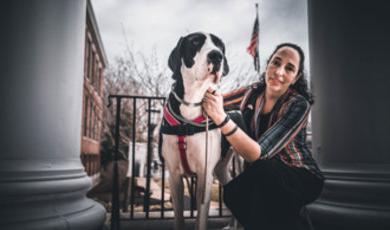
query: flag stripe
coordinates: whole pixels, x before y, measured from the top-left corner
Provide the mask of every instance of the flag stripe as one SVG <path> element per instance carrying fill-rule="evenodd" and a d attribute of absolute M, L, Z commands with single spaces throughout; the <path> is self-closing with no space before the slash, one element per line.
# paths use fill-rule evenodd
<path fill-rule="evenodd" d="M 260 70 L 259 55 L 258 51 L 259 47 L 259 21 L 258 14 L 256 14 L 256 16 L 254 24 L 250 42 L 247 48 L 247 52 L 254 58 L 254 66 L 255 70 L 259 72 Z"/>

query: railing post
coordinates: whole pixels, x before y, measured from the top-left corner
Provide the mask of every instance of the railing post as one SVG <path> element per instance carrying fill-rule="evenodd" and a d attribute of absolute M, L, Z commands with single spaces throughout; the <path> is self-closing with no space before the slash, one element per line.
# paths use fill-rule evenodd
<path fill-rule="evenodd" d="M 218 182 L 219 184 L 218 188 L 219 186 L 219 217 L 222 217 L 223 216 L 222 207 L 222 194 L 223 196 L 222 191 L 222 186 L 220 182 Z"/>
<path fill-rule="evenodd" d="M 161 217 L 159 218 L 163 219 L 164 218 L 165 204 L 165 167 L 165 163 L 162 154 L 162 134 L 163 133 L 159 132 L 158 147 L 158 155 L 160 158 L 162 162 L 162 166 L 161 171 L 162 169 L 161 176 L 162 174 L 161 183 L 162 188 L 161 191 Z M 165 98 L 163 101 L 163 106 L 165 103 Z"/>
<path fill-rule="evenodd" d="M 120 229 L 119 208 L 119 180 L 118 171 L 119 139 L 120 114 L 121 106 L 121 98 L 117 96 L 116 105 L 116 114 L 115 135 L 115 147 L 113 163 L 113 185 L 112 200 L 111 221 L 111 230 L 118 230 Z"/>
<path fill-rule="evenodd" d="M 165 164 L 166 163 L 162 162 L 162 177 L 161 182 L 162 186 L 161 193 L 161 214 L 160 218 L 163 219 L 164 217 L 165 205 L 164 207 L 165 203 L 165 192 L 164 194 L 165 190 Z"/>
<path fill-rule="evenodd" d="M 152 137 L 151 118 L 151 100 L 149 97 L 148 102 L 148 126 L 147 149 L 147 167 L 146 184 L 145 201 L 144 206 L 144 210 L 146 213 L 146 218 L 149 218 L 150 198 L 150 190 L 151 170 L 151 141 Z"/>
<path fill-rule="evenodd" d="M 191 176 L 190 179 L 191 179 L 189 189 L 188 187 L 190 194 L 190 217 L 194 217 L 195 198 L 196 194 L 196 190 L 194 185 L 195 183 L 194 176 Z"/>
<path fill-rule="evenodd" d="M 135 152 L 136 132 L 136 128 L 135 130 L 136 122 L 136 107 L 137 103 L 136 102 L 136 98 L 133 98 L 133 109 L 132 136 L 132 165 L 131 184 L 131 192 L 130 196 L 131 202 L 131 209 L 130 218 L 133 219 L 134 217 L 134 213 L 135 191 Z"/>
<path fill-rule="evenodd" d="M 161 199 L 160 206 L 161 214 L 160 218 L 162 219 L 164 218 L 165 204 L 165 167 L 165 163 L 163 158 L 162 157 L 162 135 L 160 131 L 159 135 L 158 150 L 158 154 L 162 161 L 161 164 L 162 162 L 161 171 L 162 169 L 161 176 L 162 176 L 161 181 L 161 188 L 162 186 L 161 193 Z"/>

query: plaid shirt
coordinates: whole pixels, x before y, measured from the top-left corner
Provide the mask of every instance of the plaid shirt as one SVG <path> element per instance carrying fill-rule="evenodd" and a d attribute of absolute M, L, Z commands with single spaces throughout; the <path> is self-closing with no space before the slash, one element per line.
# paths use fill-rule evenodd
<path fill-rule="evenodd" d="M 260 159 L 267 159 L 276 158 L 288 165 L 294 167 L 305 168 L 322 179 L 323 177 L 313 158 L 311 153 L 306 144 L 306 129 L 310 107 L 309 102 L 302 96 L 295 91 L 290 89 L 283 95 L 278 100 L 270 113 L 270 117 L 267 130 L 263 134 L 258 133 L 259 129 L 259 125 L 261 121 L 260 116 L 264 103 L 264 83 L 256 83 L 248 87 L 242 88 L 224 96 L 224 105 L 226 110 L 236 109 L 240 109 L 247 127 L 249 135 L 258 142 L 261 148 L 261 154 Z"/>

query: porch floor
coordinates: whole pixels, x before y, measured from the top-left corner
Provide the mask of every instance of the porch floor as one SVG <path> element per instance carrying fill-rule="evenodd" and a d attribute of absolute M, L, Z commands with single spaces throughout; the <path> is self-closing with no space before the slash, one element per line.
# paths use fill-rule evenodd
<path fill-rule="evenodd" d="M 160 219 L 139 219 L 131 220 L 126 218 L 122 218 L 120 222 L 120 230 L 172 230 L 174 225 L 174 218 Z M 227 226 L 232 219 L 229 217 L 210 217 L 208 220 L 208 225 L 207 230 L 220 230 Z M 185 223 L 186 227 L 185 230 L 191 230 L 195 229 L 196 218 L 186 218 Z M 103 230 L 110 230 L 110 216 L 108 213 L 106 220 Z M 241 230 L 243 229 L 237 228 L 237 230 Z"/>
<path fill-rule="evenodd" d="M 157 219 L 155 220 L 121 220 L 120 225 L 120 230 L 152 230 L 156 229 L 161 230 L 172 230 L 174 225 L 174 219 Z M 206 229 L 213 230 L 220 230 L 227 226 L 231 218 L 224 217 L 222 218 L 212 218 L 208 220 L 208 228 Z M 195 229 L 195 225 L 196 219 L 186 219 L 185 222 L 186 226 L 185 230 L 191 230 Z M 105 226 L 104 230 L 109 230 L 110 226 L 108 222 Z"/>

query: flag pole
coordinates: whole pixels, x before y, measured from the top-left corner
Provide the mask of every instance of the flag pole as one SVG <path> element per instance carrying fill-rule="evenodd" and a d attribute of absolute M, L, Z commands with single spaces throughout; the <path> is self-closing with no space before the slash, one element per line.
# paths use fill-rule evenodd
<path fill-rule="evenodd" d="M 259 22 L 258 3 L 255 3 L 256 17 L 254 22 L 253 29 L 250 42 L 248 48 L 247 46 L 247 51 L 253 58 L 254 65 L 255 69 L 258 73 L 260 73 L 260 69 L 259 52 L 259 26 L 260 28 Z"/>

